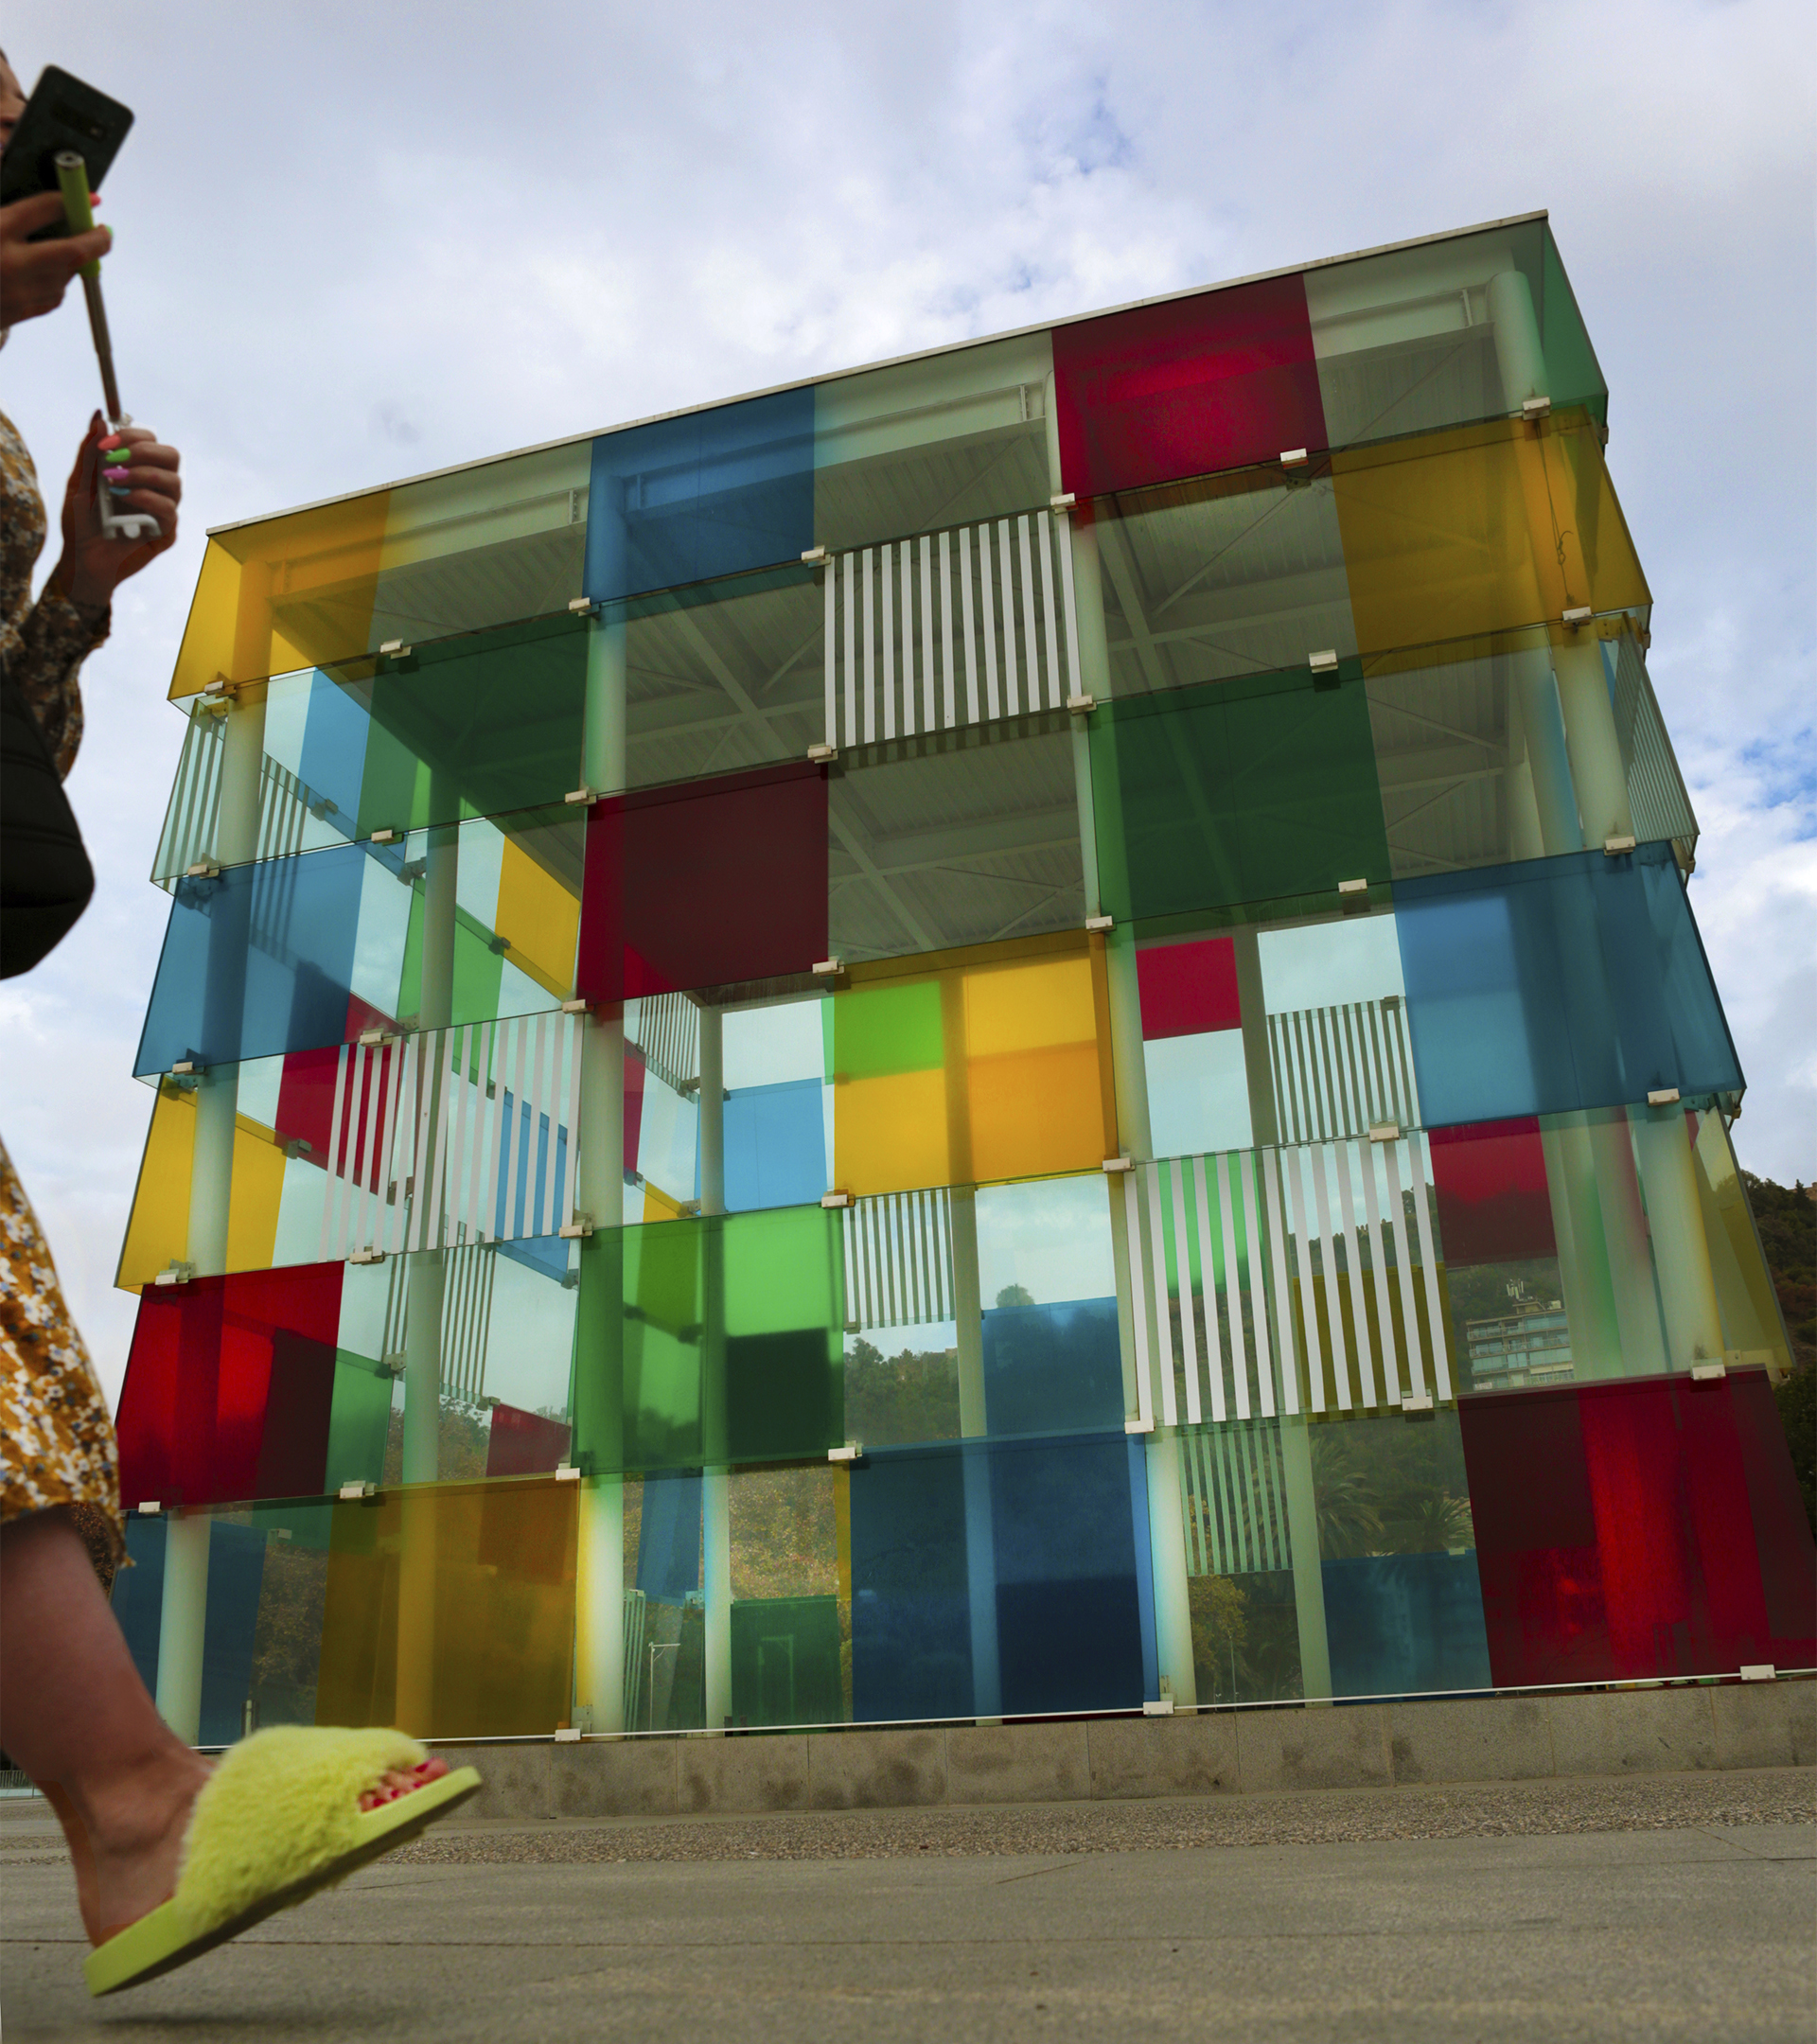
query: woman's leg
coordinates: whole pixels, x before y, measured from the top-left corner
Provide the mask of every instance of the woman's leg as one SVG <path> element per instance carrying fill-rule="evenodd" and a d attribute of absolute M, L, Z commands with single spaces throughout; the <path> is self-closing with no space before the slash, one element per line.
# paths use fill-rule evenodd
<path fill-rule="evenodd" d="M 96 1944 L 139 1918 L 172 1894 L 189 1811 L 210 1769 L 157 1716 L 94 1572 L 88 1551 L 66 1512 L 52 1509 L 15 1520 L 0 1531 L 0 1742 L 46 1794 L 65 1831 L 75 1866 L 84 1928 Z M 434 1757 L 414 1771 L 391 1771 L 361 1800 L 362 1808 L 389 1801 L 448 1772 L 446 1763 Z"/>
<path fill-rule="evenodd" d="M 162 1721 L 142 1683 L 94 1571 L 86 1547 L 65 1512 L 53 1510 L 16 1519 L 0 1532 L 0 1743 L 47 1793 L 70 1841 L 86 1931 L 93 1942 L 133 1921 L 171 1894 L 179 1854 L 191 1806 L 209 1770 Z"/>

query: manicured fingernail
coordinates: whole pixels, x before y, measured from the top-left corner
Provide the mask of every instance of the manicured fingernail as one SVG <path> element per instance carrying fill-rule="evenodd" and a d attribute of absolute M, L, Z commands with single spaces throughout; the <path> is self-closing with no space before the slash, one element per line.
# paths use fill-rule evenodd
<path fill-rule="evenodd" d="M 124 480 L 131 471 L 125 467 L 111 467 L 103 470 L 104 475 L 111 484 Z"/>

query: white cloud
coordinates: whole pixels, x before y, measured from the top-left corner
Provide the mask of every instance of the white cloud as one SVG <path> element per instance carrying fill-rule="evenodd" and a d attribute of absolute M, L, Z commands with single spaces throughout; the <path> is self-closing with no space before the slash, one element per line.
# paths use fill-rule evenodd
<path fill-rule="evenodd" d="M 1654 676 L 1707 832 L 1693 897 L 1753 1085 L 1738 1145 L 1750 1167 L 1785 1178 L 1817 1172 L 1811 843 L 1817 837 L 1811 737 L 1813 280 L 1808 18 L 1794 0 L 1614 0 L 1593 9 L 1551 0 L 1477 8 L 1412 0 L 1365 9 L 1153 4 L 799 6 L 783 16 L 713 1 L 662 13 L 616 6 L 379 8 L 345 0 L 78 11 L 14 0 L 7 48 L 24 76 L 53 61 L 125 96 L 140 113 L 103 209 L 121 232 L 108 284 L 126 401 L 184 447 L 189 492 L 182 544 L 121 601 L 113 643 L 89 665 L 90 735 L 72 787 L 103 880 L 96 907 L 45 968 L 0 1007 L 0 1121 L 55 1242 L 73 1302 L 111 1381 L 119 1380 L 131 1313 L 109 1289 L 150 1101 L 127 1074 L 164 922 L 147 871 L 182 733 L 162 697 L 208 524 L 916 347 L 1547 204 L 1613 392 L 1611 463 L 1657 598 Z M 77 305 L 14 334 L 6 353 L 7 405 L 54 480 L 94 402 L 95 372 Z"/>

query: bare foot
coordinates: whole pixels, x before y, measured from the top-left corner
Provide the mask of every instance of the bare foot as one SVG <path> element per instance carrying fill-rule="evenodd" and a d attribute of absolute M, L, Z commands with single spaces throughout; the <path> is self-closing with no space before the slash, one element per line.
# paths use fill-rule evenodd
<path fill-rule="evenodd" d="M 446 1762 L 438 1757 L 432 1756 L 411 1771 L 392 1770 L 385 1772 L 377 1788 L 364 1793 L 360 1800 L 361 1811 L 367 1811 L 392 1802 L 446 1775 L 450 1771 Z"/>
<path fill-rule="evenodd" d="M 189 1750 L 173 1746 L 106 1784 L 90 1789 L 79 1806 L 65 1808 L 63 1798 L 52 1799 L 70 1841 L 83 1925 L 92 1944 L 98 1944 L 145 1915 L 174 1894 L 182 1845 L 195 1799 L 212 1770 Z"/>

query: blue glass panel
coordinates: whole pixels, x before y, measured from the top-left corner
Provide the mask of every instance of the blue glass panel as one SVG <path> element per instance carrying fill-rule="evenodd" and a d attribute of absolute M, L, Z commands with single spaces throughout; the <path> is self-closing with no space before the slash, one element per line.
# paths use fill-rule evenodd
<path fill-rule="evenodd" d="M 554 1131 L 556 1159 L 554 1178 L 549 1175 L 550 1118 L 507 1090 L 502 1114 L 494 1233 L 498 1236 L 554 1236 L 562 1222 L 558 1209 L 559 1189 L 566 1181 L 568 1131 L 558 1123 Z M 507 1212 L 507 1192 L 515 1198 L 515 1208 Z M 556 1267 L 566 1270 L 565 1248 Z M 510 1162 L 515 1142 L 516 1171 Z"/>
<path fill-rule="evenodd" d="M 874 1452 L 854 1470 L 851 1480 L 853 1710 L 857 1720 L 970 1717 L 974 1710 L 962 1463 L 957 1451 Z"/>
<path fill-rule="evenodd" d="M 1367 1696 L 1488 1688 L 1491 1677 L 1481 1589 L 1474 1550 L 1457 1554 L 1432 1552 L 1328 1559 L 1321 1564 L 1332 1690 L 1336 1696 Z"/>
<path fill-rule="evenodd" d="M 698 1588 L 701 1577 L 701 1479 L 698 1474 L 679 1473 L 646 1477 L 642 1487 L 642 1510 L 635 1585 L 648 1600 L 679 1605 Z"/>
<path fill-rule="evenodd" d="M 179 880 L 134 1067 L 139 1076 L 161 1070 L 189 1057 L 210 1066 L 340 1042 L 345 1035 L 362 884 L 370 854 L 362 846 L 349 845 L 227 870 L 218 876 Z"/>
<path fill-rule="evenodd" d="M 253 1651 L 266 1557 L 266 1533 L 262 1527 L 217 1522 L 211 1526 L 199 1744 L 226 1746 L 238 1740 L 245 1731 L 244 1706 L 251 1694 Z"/>
<path fill-rule="evenodd" d="M 1019 1446 L 991 1446 L 1001 1710 L 1006 1714 L 1135 1709 L 1143 1701 L 1144 1645 L 1131 1502 L 1132 1462 L 1124 1435 Z"/>
<path fill-rule="evenodd" d="M 122 1568 L 115 1578 L 111 1605 L 142 1682 L 155 1695 L 159 1654 L 163 1581 L 168 1522 L 164 1517 L 147 1518 L 132 1515 L 126 1522 L 126 1547 L 131 1568 Z"/>
<path fill-rule="evenodd" d="M 601 435 L 592 445 L 584 590 L 598 602 L 794 560 L 814 544 L 814 391 L 807 387 Z"/>
<path fill-rule="evenodd" d="M 1133 1536 L 1133 1547 L 1141 1640 L 1143 1698 L 1159 1698 L 1158 1648 L 1155 1605 L 1153 1551 L 1148 1507 L 1145 1445 L 1141 1438 L 1125 1436 Z"/>
<path fill-rule="evenodd" d="M 311 676 L 298 775 L 315 800 L 334 804 L 326 814 L 345 837 L 352 837 L 357 829 L 370 719 L 364 704 L 318 668 Z"/>
<path fill-rule="evenodd" d="M 723 1133 L 726 1207 L 731 1212 L 818 1202 L 827 1189 L 821 1081 L 816 1078 L 732 1090 L 724 1107 Z"/>
<path fill-rule="evenodd" d="M 1741 1074 L 1669 845 L 1654 842 L 1620 858 L 1591 852 L 1462 873 L 1423 876 L 1395 883 L 1395 907 L 1419 1094 L 1427 1125 L 1444 1126 L 1621 1104 L 1674 1085 L 1686 1097 L 1739 1091 Z"/>
<path fill-rule="evenodd" d="M 1125 1412 L 1116 1298 L 989 1309 L 982 1314 L 982 1354 L 989 1428 L 993 1436 L 1120 1427 Z"/>

